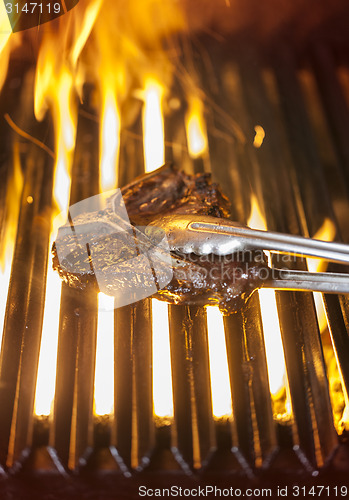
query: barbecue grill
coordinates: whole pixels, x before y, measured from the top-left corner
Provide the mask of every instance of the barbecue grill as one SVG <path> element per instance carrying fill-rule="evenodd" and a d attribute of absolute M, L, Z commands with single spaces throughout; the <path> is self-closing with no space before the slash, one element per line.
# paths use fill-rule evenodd
<path fill-rule="evenodd" d="M 58 211 L 52 194 L 56 179 L 54 126 L 49 112 L 41 123 L 33 117 L 34 73 L 30 50 L 26 56 L 17 49 L 12 54 L 6 79 L 0 95 L 1 121 L 0 242 L 3 262 L 11 262 L 9 277 L 4 270 L 0 292 L 4 316 L 0 372 L 0 498 L 138 498 L 138 487 L 167 488 L 174 484 L 188 489 L 209 485 L 225 488 L 273 488 L 298 485 L 308 491 L 319 484 L 341 497 L 348 485 L 349 458 L 347 389 L 349 385 L 349 296 L 325 295 L 321 298 L 309 292 L 275 291 L 277 316 L 266 310 L 264 298 L 255 292 L 241 311 L 223 318 L 232 415 L 215 415 L 212 382 L 212 351 L 206 309 L 194 306 L 168 306 L 168 316 L 174 414 L 160 417 L 154 410 L 152 332 L 156 305 L 149 298 L 107 313 L 98 313 L 97 292 L 73 290 L 63 283 L 59 297 L 48 303 L 51 222 Z M 232 202 L 232 219 L 245 224 L 256 225 L 253 215 L 259 214 L 267 230 L 324 238 L 324 228 L 331 228 L 333 240 L 349 243 L 349 154 L 347 137 L 349 130 L 349 40 L 342 19 L 349 19 L 348 9 L 341 9 L 339 19 L 331 19 L 299 37 L 293 35 L 291 18 L 289 30 L 259 39 L 248 29 L 220 37 L 207 34 L 179 37 L 175 56 L 178 69 L 166 97 L 165 130 L 165 159 L 191 173 L 209 171 Z M 99 193 L 99 143 L 101 120 L 95 105 L 93 84 L 85 84 L 78 107 L 77 129 L 71 172 L 70 205 Z M 121 111 L 120 149 L 117 172 L 120 187 L 144 172 L 144 104 L 133 94 Z M 53 410 L 47 416 L 34 409 L 42 331 L 53 326 L 53 316 L 59 314 L 57 365 Z M 114 411 L 105 415 L 97 412 L 94 403 L 97 338 L 105 327 L 114 331 Z M 187 75 L 191 75 L 204 108 L 207 146 L 202 154 L 191 153 L 185 119 L 189 106 L 185 84 Z M 271 395 L 271 376 L 268 372 L 267 337 L 276 324 L 280 326 L 287 380 L 279 395 Z M 296 257 L 286 263 L 291 269 L 310 270 L 315 263 Z M 330 264 L 328 271 L 348 272 L 344 265 Z M 103 314 L 112 319 L 112 325 L 98 321 Z M 271 261 L 277 268 L 280 256 L 274 255 Z M 9 237 L 14 227 L 16 239 Z"/>

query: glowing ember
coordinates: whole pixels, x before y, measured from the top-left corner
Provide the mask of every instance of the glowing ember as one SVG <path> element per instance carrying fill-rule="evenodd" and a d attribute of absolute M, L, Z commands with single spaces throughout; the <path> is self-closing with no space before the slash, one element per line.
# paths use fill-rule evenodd
<path fill-rule="evenodd" d="M 255 131 L 255 136 L 253 144 L 255 148 L 260 148 L 262 145 L 264 141 L 265 137 L 265 131 L 262 126 L 258 125 L 256 125 L 254 129 Z"/>
<path fill-rule="evenodd" d="M 210 373 L 211 381 L 212 405 L 213 414 L 215 418 L 229 417 L 232 413 L 232 407 L 227 357 L 223 319 L 221 314 L 217 307 L 207 307 L 208 336 L 209 350 Z"/>
<path fill-rule="evenodd" d="M 204 110 L 202 101 L 196 97 L 189 98 L 189 106 L 186 118 L 187 139 L 189 152 L 192 158 L 197 158 L 203 155 L 207 150 L 207 136 L 204 118 Z"/>
<path fill-rule="evenodd" d="M 101 416 L 113 413 L 114 401 L 114 298 L 101 293 L 98 293 L 98 302 L 99 306 L 98 315 L 97 344 L 96 354 L 95 387 L 94 402 L 95 414 Z"/>
<path fill-rule="evenodd" d="M 261 307 L 261 312 L 263 324 L 264 338 L 266 352 L 270 390 L 274 400 L 283 393 L 287 384 L 286 377 L 286 369 L 279 320 L 277 309 L 275 294 L 274 290 L 258 290 Z M 265 221 L 259 209 L 257 199 L 253 196 L 251 204 L 251 212 L 248 224 L 251 228 L 265 230 L 267 229 Z"/>

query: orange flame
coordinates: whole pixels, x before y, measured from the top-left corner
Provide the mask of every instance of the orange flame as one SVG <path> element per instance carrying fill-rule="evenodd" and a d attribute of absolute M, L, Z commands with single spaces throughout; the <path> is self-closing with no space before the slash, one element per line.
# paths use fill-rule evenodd
<path fill-rule="evenodd" d="M 341 372 L 339 363 L 334 349 L 331 343 L 327 339 L 326 331 L 329 326 L 325 307 L 322 294 L 315 291 L 313 294 L 320 331 L 322 334 L 324 355 L 327 369 L 330 391 L 330 395 L 332 406 L 335 425 L 339 433 L 349 429 L 349 400 Z M 322 225 L 313 237 L 313 238 L 325 241 L 334 241 L 336 234 L 336 227 L 330 219 L 325 219 Z M 317 259 L 306 258 L 309 271 L 316 272 L 325 272 L 328 266 L 328 261 Z"/>
<path fill-rule="evenodd" d="M 164 88 L 155 80 L 149 77 L 145 82 L 144 99 L 143 126 L 144 136 L 145 171 L 149 172 L 159 167 L 164 163 L 164 129 L 162 103 Z"/>
<path fill-rule="evenodd" d="M 229 418 L 232 413 L 232 405 L 230 387 L 230 382 L 224 330 L 223 318 L 217 307 L 207 307 L 207 317 L 209 356 L 211 387 L 212 405 L 212 411 L 214 418 L 218 419 L 223 418 Z M 198 97 L 194 96 L 189 98 L 188 111 L 186 115 L 186 128 L 188 149 L 191 157 L 195 159 L 204 156 L 207 151 L 208 146 L 203 103 Z"/>
<path fill-rule="evenodd" d="M 114 403 L 114 298 L 101 293 L 98 293 L 98 300 L 99 307 L 98 316 L 97 341 L 96 356 L 95 383 L 94 404 L 95 414 L 101 416 L 113 413 Z"/>
<path fill-rule="evenodd" d="M 225 339 L 224 332 L 223 317 L 217 307 L 207 307 L 209 355 L 211 385 L 212 403 L 212 411 L 215 418 L 228 418 L 232 413 L 232 405 L 229 378 L 229 373 Z"/>
<path fill-rule="evenodd" d="M 55 60 L 53 42 L 52 40 L 45 49 L 40 54 L 37 68 L 35 90 L 35 114 L 38 120 L 42 120 L 48 108 L 50 108 L 53 116 L 54 122 L 56 140 L 55 191 L 56 200 L 61 210 L 67 210 L 69 202 L 69 195 L 70 185 L 69 172 L 72 160 L 72 156 L 75 144 L 76 126 L 77 117 L 73 102 L 73 78 L 68 68 L 62 67 L 56 78 L 52 78 L 52 73 L 55 74 L 55 69 L 54 64 Z"/>
<path fill-rule="evenodd" d="M 153 332 L 153 407 L 154 415 L 163 419 L 168 419 L 173 417 L 173 402 L 172 385 L 171 362 L 168 321 L 168 308 L 166 304 L 157 300 L 152 300 Z"/>
<path fill-rule="evenodd" d="M 94 26 L 99 13 L 102 6 L 103 0 L 93 0 L 86 5 L 86 9 L 81 16 L 75 15 L 74 18 L 76 26 L 75 31 L 77 35 L 72 47 L 71 54 L 72 67 L 75 68 L 77 64 L 82 51 L 86 44 L 89 37 Z M 74 14 L 78 13 L 75 9 Z"/>
<path fill-rule="evenodd" d="M 105 92 L 101 118 L 100 147 L 101 152 L 100 163 L 101 187 L 102 191 L 106 191 L 115 188 L 117 184 L 117 169 L 119 153 L 120 139 L 120 118 L 115 97 L 112 91 Z"/>
<path fill-rule="evenodd" d="M 103 191 L 115 187 L 117 183 L 117 167 L 120 143 L 121 107 L 126 98 L 137 94 L 136 90 L 140 81 L 144 81 L 144 123 L 145 163 L 147 171 L 158 167 L 164 162 L 164 139 L 162 109 L 164 89 L 158 82 L 169 83 L 171 76 L 171 64 L 162 47 L 162 40 L 169 34 L 184 28 L 184 18 L 178 5 L 170 0 L 145 0 L 142 4 L 142 16 L 139 16 L 139 1 L 130 0 L 121 6 L 110 0 L 94 0 L 87 3 L 80 2 L 75 8 L 53 24 L 53 30 L 44 30 L 39 49 L 35 87 L 35 116 L 40 120 L 50 111 L 54 121 L 56 162 L 55 166 L 54 197 L 61 211 L 67 212 L 70 188 L 70 170 L 75 143 L 77 116 L 76 97 L 84 98 L 83 87 L 86 82 L 92 82 L 98 93 L 91 96 L 91 103 L 96 107 L 100 120 L 100 183 Z M 36 411 L 45 414 L 49 413 L 54 390 L 42 387 L 46 372 L 45 359 L 50 359 L 51 366 L 55 366 L 56 336 L 50 346 L 45 342 L 48 335 L 58 331 L 60 288 L 55 276 L 49 267 L 47 282 L 47 291 L 36 403 Z M 99 401 L 101 389 L 98 382 L 100 378 L 96 371 L 96 413 L 107 411 Z M 52 229 L 51 244 L 55 236 L 56 227 Z M 154 78 L 148 78 L 150 67 Z M 153 23 L 154 13 L 158 22 Z M 137 76 L 133 71 L 137 67 Z M 99 315 L 101 322 L 104 315 Z"/>
<path fill-rule="evenodd" d="M 152 326 L 153 334 L 153 408 L 154 414 L 162 420 L 167 420 L 173 418 L 173 404 L 172 381 L 168 318 L 168 305 L 157 300 L 152 300 L 152 314 L 153 322 Z M 164 129 L 162 103 L 163 95 L 163 87 L 159 84 L 157 80 L 148 77 L 145 82 L 144 93 L 143 126 L 144 154 L 145 170 L 148 172 L 156 169 L 164 163 Z"/>
<path fill-rule="evenodd" d="M 61 217 L 56 217 L 50 236 L 50 249 L 53 245 L 59 225 L 64 224 L 69 205 L 70 187 L 71 182 L 70 173 L 75 142 L 77 117 L 73 96 L 73 88 L 74 82 L 72 73 L 66 65 L 57 60 L 55 42 L 54 37 L 48 38 L 39 55 L 36 74 L 35 93 L 35 116 L 41 121 L 49 108 L 53 116 L 55 136 L 55 149 L 56 153 L 54 183 L 54 198 L 61 212 Z M 49 262 L 48 266 L 44 316 L 35 401 L 35 412 L 39 415 L 50 415 L 54 398 L 56 370 L 56 361 L 58 342 L 59 318 L 59 312 L 61 292 L 61 281 Z"/>
<path fill-rule="evenodd" d="M 207 150 L 207 135 L 204 117 L 204 109 L 202 101 L 197 97 L 195 96 L 188 99 L 189 104 L 188 111 L 186 115 L 187 143 L 188 142 L 189 155 L 194 159 L 204 155 Z"/>
<path fill-rule="evenodd" d="M 12 32 L 12 28 L 6 10 L 6 8 L 3 2 L 1 2 L 0 7 L 0 56 L 3 51 L 5 47 L 8 42 Z"/>
<path fill-rule="evenodd" d="M 0 69 L 0 90 L 4 83 L 7 74 L 10 56 L 11 52 L 17 47 L 21 44 L 22 38 L 21 33 L 12 33 L 12 28 L 6 10 L 6 2 L 0 2 L 0 56 L 1 60 Z"/>
<path fill-rule="evenodd" d="M 333 223 L 330 219 L 326 219 L 321 227 L 312 238 L 327 241 L 333 241 L 335 237 L 336 233 L 336 229 Z M 318 318 L 319 326 L 321 332 L 325 330 L 327 326 L 327 319 L 324 305 L 322 295 L 323 294 L 315 292 L 314 294 L 314 299 Z M 307 263 L 309 271 L 316 272 L 325 272 L 328 266 L 328 262 L 320 259 L 307 258 Z"/>
<path fill-rule="evenodd" d="M 260 300 L 266 353 L 270 388 L 274 403 L 283 394 L 287 391 L 287 379 L 285 362 L 278 314 L 275 294 L 274 290 L 258 290 Z M 248 223 L 251 228 L 263 230 L 267 229 L 265 220 L 260 210 L 256 197 L 253 195 L 251 203 L 251 212 Z M 285 405 L 282 411 L 277 411 L 278 417 L 284 417 L 290 410 L 289 401 L 286 400 Z"/>
<path fill-rule="evenodd" d="M 23 185 L 23 177 L 20 163 L 18 143 L 14 143 L 14 149 L 13 159 L 13 172 L 8 183 L 7 190 L 6 205 L 7 209 L 5 225 L 5 229 L 2 235 L 0 258 L 0 347 L 1 344 L 7 299 L 7 296 L 11 272 L 11 265 L 16 236 L 16 231 L 20 207 L 18 201 L 20 198 Z"/>

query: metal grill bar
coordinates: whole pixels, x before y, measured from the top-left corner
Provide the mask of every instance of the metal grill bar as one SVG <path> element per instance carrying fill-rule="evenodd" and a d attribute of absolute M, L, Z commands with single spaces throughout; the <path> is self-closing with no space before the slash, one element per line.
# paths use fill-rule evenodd
<path fill-rule="evenodd" d="M 347 139 L 349 131 L 349 110 L 336 74 L 336 68 L 330 48 L 322 44 L 316 44 L 313 49 L 313 55 L 312 59 L 313 65 L 317 79 L 318 86 L 322 97 L 328 121 L 331 125 L 332 139 L 336 146 L 341 161 L 341 165 L 347 182 L 347 187 L 349 187 L 349 147 Z"/>
<path fill-rule="evenodd" d="M 298 424 L 298 432 L 301 445 L 312 463 L 316 465 L 315 449 L 316 443 L 309 443 L 309 436 L 314 436 L 314 432 L 318 431 L 324 458 L 328 457 L 337 443 L 336 435 L 333 426 L 331 409 L 329 399 L 325 366 L 322 353 L 315 311 L 311 295 L 294 293 L 290 295 L 276 292 L 281 320 L 281 331 L 283 336 L 293 407 Z M 268 98 L 263 88 L 261 79 L 256 72 L 251 72 L 257 65 L 245 64 L 245 68 L 249 73 L 244 80 L 244 87 L 251 103 L 248 116 L 255 117 L 256 121 L 266 126 L 266 134 L 270 137 L 265 146 L 257 151 L 261 161 L 260 178 L 262 184 L 264 207 L 266 205 L 267 223 L 276 225 L 287 224 L 283 219 L 283 214 L 292 214 L 292 206 L 295 206 L 294 199 L 288 188 L 291 183 L 284 167 L 285 163 L 278 151 L 279 140 L 278 135 L 280 128 L 273 120 L 273 110 L 270 104 L 268 110 Z M 279 168 L 273 175 L 274 183 L 270 182 L 271 171 L 270 166 L 274 161 L 278 163 Z M 306 366 L 300 346 L 308 351 L 305 359 L 313 361 L 315 365 Z M 278 193 L 283 193 L 279 203 L 280 211 L 274 203 L 278 198 Z M 293 117 L 302 105 L 299 103 L 293 110 Z M 312 409 L 312 405 L 320 407 L 315 409 L 315 423 Z M 298 359 L 297 375 L 295 371 L 296 359 Z M 296 375 L 300 376 L 301 380 L 296 384 Z M 303 402 L 301 398 L 301 391 L 299 387 L 303 387 Z M 296 149 L 297 143 L 291 145 L 291 149 Z M 322 434 L 325 428 L 327 429 L 326 437 Z M 292 361 L 288 356 L 293 351 Z M 309 385 L 312 392 L 309 400 Z M 321 415 L 322 422 L 318 419 L 317 415 Z M 312 370 L 312 366 L 316 367 L 317 372 Z M 286 99 L 286 88 L 283 95 Z M 298 344 L 296 352 L 293 348 Z M 292 229 L 286 226 L 288 232 Z M 298 335 L 298 342 L 294 343 Z M 307 349 L 310 344 L 312 349 Z"/>
<path fill-rule="evenodd" d="M 45 157 L 36 156 L 37 152 L 29 147 L 29 159 L 25 162 L 26 170 L 24 187 L 21 199 L 21 211 L 19 219 L 17 239 L 13 259 L 10 285 L 8 297 L 1 354 L 1 378 L 2 382 L 0 390 L 2 404 L 0 412 L 2 462 L 6 461 L 11 435 L 11 426 L 14 425 L 15 443 L 11 454 L 15 453 L 15 459 L 27 443 L 29 423 L 32 417 L 41 333 L 48 251 L 49 224 L 40 222 L 50 214 L 52 185 L 52 162 Z M 34 202 L 27 202 L 30 196 Z M 34 269 L 37 274 L 34 278 Z"/>
<path fill-rule="evenodd" d="M 54 409 L 54 445 L 64 465 L 68 466 L 71 448 L 73 410 L 76 406 L 76 420 L 73 424 L 76 431 L 75 453 L 81 454 L 87 446 L 90 440 L 91 423 L 93 404 L 94 371 L 97 319 L 97 305 L 95 292 L 74 290 L 63 284 L 61 300 L 55 400 Z M 80 115 L 77 133 L 77 145 L 72 170 L 72 183 L 70 197 L 71 205 L 91 196 L 98 194 L 99 181 L 98 176 L 98 127 L 87 119 L 84 115 Z M 74 463 L 78 461 L 79 455 L 74 458 Z"/>
<path fill-rule="evenodd" d="M 310 231 L 314 231 L 317 228 L 311 226 L 320 212 L 323 218 L 326 212 L 333 222 L 336 223 L 323 174 L 322 168 L 316 153 L 314 142 L 312 138 L 308 120 L 305 113 L 305 108 L 295 76 L 290 54 L 288 52 L 283 65 L 278 61 L 276 72 L 280 86 L 280 90 L 284 95 L 283 104 L 286 117 L 290 117 L 285 121 L 288 125 L 288 133 L 292 141 L 298 141 L 300 145 L 303 137 L 308 137 L 304 148 L 293 148 L 292 153 L 295 159 L 294 166 L 299 180 L 299 184 L 302 195 L 302 199 L 307 222 Z M 308 176 L 317 179 L 309 184 L 306 191 L 304 191 L 304 186 L 307 182 L 301 185 L 301 179 Z M 335 330 L 340 336 L 340 324 L 336 324 Z M 333 307 L 335 302 L 327 295 L 325 301 L 329 299 Z M 330 326 L 332 321 L 331 320 L 332 312 L 328 310 L 329 314 Z M 323 388 L 321 392 L 325 390 L 324 386 L 326 379 L 322 382 Z M 294 121 L 298 117 L 298 122 L 291 122 L 291 116 Z M 303 151 L 302 159 L 299 151 Z"/>
<path fill-rule="evenodd" d="M 263 459 L 276 447 L 275 430 L 273 424 L 264 345 L 262 338 L 262 329 L 258 296 L 254 295 L 242 312 L 231 318 L 225 318 L 225 330 L 233 405 L 234 421 L 234 443 L 244 455 L 252 467 L 257 459 Z M 241 108 L 241 92 L 236 86 L 236 80 L 232 75 L 231 60 L 225 61 L 213 43 L 210 48 L 209 58 L 219 62 L 223 75 L 227 73 L 234 90 L 224 88 L 219 80 L 212 77 L 202 82 L 207 98 L 208 109 L 213 101 L 219 110 L 223 110 L 222 115 L 212 112 L 212 116 L 208 118 L 208 133 L 211 169 L 214 178 L 218 179 L 227 192 L 231 192 L 233 219 L 247 223 L 250 210 L 251 184 L 248 169 L 249 152 L 242 138 L 247 129 L 239 130 L 236 122 L 244 126 L 245 116 Z M 218 133 L 223 129 L 226 134 L 230 134 L 230 141 L 226 140 L 224 135 Z M 206 74 L 207 69 L 199 65 L 199 74 Z M 224 168 L 228 163 L 231 168 Z"/>

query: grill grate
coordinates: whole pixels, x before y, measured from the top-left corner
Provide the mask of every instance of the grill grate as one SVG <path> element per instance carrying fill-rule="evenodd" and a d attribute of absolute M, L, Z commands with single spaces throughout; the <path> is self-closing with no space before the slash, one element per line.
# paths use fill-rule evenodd
<path fill-rule="evenodd" d="M 206 313 L 201 307 L 169 306 L 169 318 L 175 426 L 157 426 L 153 416 L 152 385 L 151 303 L 148 299 L 115 311 L 115 416 L 96 419 L 92 413 L 97 325 L 97 300 L 95 294 L 62 287 L 54 415 L 52 419 L 34 419 L 33 410 L 43 316 L 53 184 L 53 162 L 50 156 L 27 141 L 21 141 L 19 154 L 24 181 L 5 317 L 0 370 L 0 463 L 11 468 L 28 445 L 31 454 L 22 455 L 23 465 L 12 468 L 13 476 L 0 484 L 9 499 L 18 493 L 44 495 L 54 487 L 59 495 L 93 498 L 97 491 L 119 498 L 133 497 L 140 480 L 159 485 L 177 481 L 184 486 L 214 481 L 218 484 L 245 484 L 268 485 L 284 481 L 314 482 L 320 470 L 320 484 L 346 484 L 349 461 L 346 431 L 338 437 L 334 424 L 322 344 L 328 341 L 325 331 L 321 336 L 312 293 L 276 292 L 293 416 L 287 423 L 274 419 L 268 377 L 260 299 L 256 292 L 242 310 L 224 320 L 234 419 L 214 420 L 212 413 Z M 244 38 L 226 44 L 210 41 L 204 53 L 191 46 L 192 64 L 206 100 L 209 157 L 193 161 L 187 153 L 183 107 L 165 117 L 166 157 L 190 172 L 209 170 L 231 198 L 234 219 L 247 223 L 254 192 L 270 230 L 313 236 L 327 218 L 336 229 L 336 238 L 348 241 L 349 159 L 347 139 L 348 123 L 349 68 L 339 45 L 318 42 L 302 55 L 282 43 L 265 55 Z M 70 205 L 98 193 L 98 149 L 99 123 L 86 102 L 80 107 L 70 200 Z M 330 337 L 340 367 L 344 386 L 349 388 L 349 297 L 324 296 Z M 135 102 L 138 117 L 130 128 L 122 131 L 118 183 L 123 184 L 143 172 L 141 106 Z M 0 167 L 9 184 L 13 169 L 14 135 L 2 119 L 0 137 L 3 147 Z M 16 70 L 15 66 L 2 95 L 1 111 L 20 116 L 21 111 L 12 106 Z M 30 118 L 31 133 L 50 142 L 50 124 L 39 125 Z M 9 206 L 5 190 L 0 186 L 0 219 L 5 229 Z M 261 125 L 267 136 L 261 148 L 253 147 L 254 126 Z M 183 87 L 180 73 L 171 93 L 183 103 Z M 150 467 L 137 474 L 134 467 L 151 451 Z M 78 472 L 74 477 L 64 474 L 58 464 Z M 297 258 L 291 265 L 305 270 L 305 262 Z M 131 478 L 120 475 L 124 465 L 133 472 Z M 76 468 L 87 449 L 86 465 Z M 171 445 L 176 444 L 181 455 L 171 452 Z M 20 67 L 20 78 L 28 78 Z"/>

